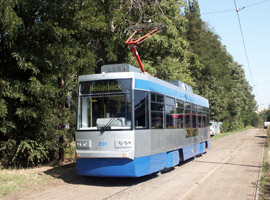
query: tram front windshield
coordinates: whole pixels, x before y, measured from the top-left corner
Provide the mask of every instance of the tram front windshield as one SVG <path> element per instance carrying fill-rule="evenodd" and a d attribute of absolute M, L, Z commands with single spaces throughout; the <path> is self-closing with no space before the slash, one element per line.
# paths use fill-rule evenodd
<path fill-rule="evenodd" d="M 78 116 L 78 129 L 99 130 L 112 130 L 127 129 L 131 129 L 131 79 L 120 79 L 116 80 L 104 80 L 84 82 L 80 83 L 80 92 Z"/>

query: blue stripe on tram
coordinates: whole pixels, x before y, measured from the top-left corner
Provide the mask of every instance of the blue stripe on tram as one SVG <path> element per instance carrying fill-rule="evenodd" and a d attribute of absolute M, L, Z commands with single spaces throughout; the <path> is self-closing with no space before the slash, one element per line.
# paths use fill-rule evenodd
<path fill-rule="evenodd" d="M 133 160 L 122 158 L 81 158 L 76 160 L 76 168 L 79 175 L 90 176 L 118 177 L 139 177 L 155 173 L 161 171 L 165 168 L 169 168 L 179 164 L 180 160 L 179 159 L 179 150 L 173 150 L 175 151 L 161 153 L 153 155 L 142 157 L 137 157 Z M 199 154 L 205 153 L 206 149 L 205 142 L 199 143 L 186 146 L 182 148 L 183 156 L 183 160 L 186 160 Z"/>
<path fill-rule="evenodd" d="M 134 160 L 119 158 L 96 158 L 76 159 L 76 165 L 77 171 L 79 175 L 92 176 L 96 176 L 119 177 L 138 177 L 154 173 L 163 170 L 165 166 L 166 160 L 166 153 L 162 153 L 149 156 L 135 158 Z"/>

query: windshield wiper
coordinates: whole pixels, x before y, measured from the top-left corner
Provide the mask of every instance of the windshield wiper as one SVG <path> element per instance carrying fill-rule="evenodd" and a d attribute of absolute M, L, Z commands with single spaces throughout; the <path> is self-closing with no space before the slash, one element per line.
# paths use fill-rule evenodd
<path fill-rule="evenodd" d="M 103 134 L 106 130 L 110 130 L 111 128 L 112 123 L 116 120 L 114 119 L 118 119 L 118 115 L 121 113 L 116 113 L 116 115 L 109 120 L 105 125 L 106 126 L 100 127 L 100 133 Z"/>

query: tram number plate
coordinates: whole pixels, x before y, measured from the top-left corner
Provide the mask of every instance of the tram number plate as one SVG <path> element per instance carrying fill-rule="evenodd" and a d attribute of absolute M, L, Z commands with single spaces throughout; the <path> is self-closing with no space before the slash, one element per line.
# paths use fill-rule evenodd
<path fill-rule="evenodd" d="M 103 147 L 106 146 L 107 146 L 107 142 L 99 142 L 99 146 Z"/>

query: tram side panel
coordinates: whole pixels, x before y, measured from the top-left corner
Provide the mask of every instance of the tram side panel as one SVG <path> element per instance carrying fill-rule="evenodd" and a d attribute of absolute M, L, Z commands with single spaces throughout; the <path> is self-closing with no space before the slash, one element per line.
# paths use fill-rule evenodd
<path fill-rule="evenodd" d="M 185 160 L 191 157 L 190 155 L 200 154 L 205 152 L 206 142 L 208 141 L 207 128 L 199 128 L 198 132 L 198 136 L 194 137 L 186 137 L 186 129 L 160 129 L 154 130 L 154 129 L 135 131 L 135 157 L 141 157 L 154 155 L 162 153 L 165 153 L 176 150 L 180 150 L 187 155 L 184 155 L 184 160 Z"/>

